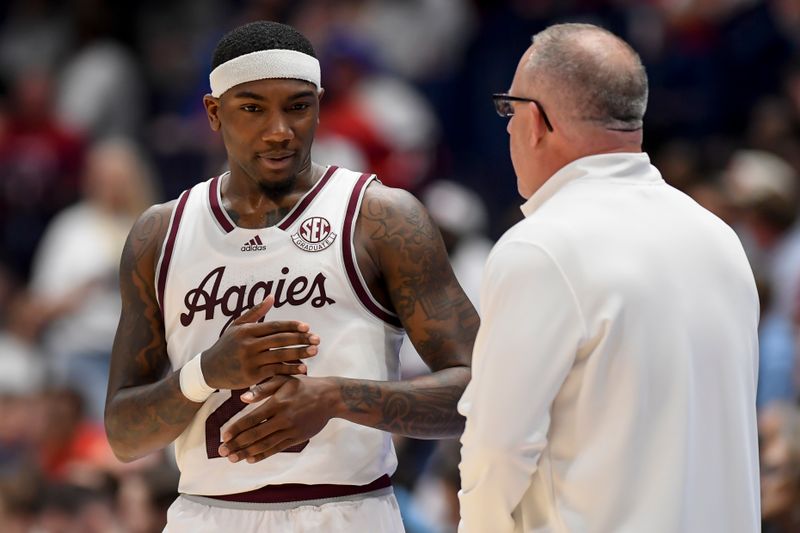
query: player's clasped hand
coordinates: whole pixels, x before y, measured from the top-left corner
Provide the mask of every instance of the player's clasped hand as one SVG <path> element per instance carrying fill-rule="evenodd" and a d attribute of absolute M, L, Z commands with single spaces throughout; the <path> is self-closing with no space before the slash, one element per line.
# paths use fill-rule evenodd
<path fill-rule="evenodd" d="M 209 387 L 232 390 L 247 388 L 277 375 L 304 374 L 307 370 L 305 365 L 297 361 L 316 355 L 320 338 L 311 332 L 307 324 L 296 321 L 269 321 L 259 322 L 267 313 L 274 303 L 274 297 L 270 294 L 264 301 L 248 310 L 236 319 L 212 346 L 203 353 L 201 361 L 203 375 Z"/>
<path fill-rule="evenodd" d="M 278 376 L 255 387 L 242 395 L 242 400 L 248 403 L 255 403 L 269 397 L 264 402 L 251 412 L 234 423 L 222 435 L 224 443 L 219 447 L 219 453 L 233 462 L 244 460 L 255 463 L 297 444 L 307 440 L 321 431 L 334 414 L 335 402 L 331 400 L 337 388 L 334 378 L 299 376 Z"/>

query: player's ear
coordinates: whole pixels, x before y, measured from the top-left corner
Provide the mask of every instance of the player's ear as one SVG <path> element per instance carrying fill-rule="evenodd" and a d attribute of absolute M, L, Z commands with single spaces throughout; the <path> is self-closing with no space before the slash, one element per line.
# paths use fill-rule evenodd
<path fill-rule="evenodd" d="M 321 87 L 317 90 L 318 106 L 319 108 L 319 106 L 323 97 L 325 90 Z M 317 115 L 317 123 L 318 125 L 320 121 L 319 118 L 319 112 Z"/>
<path fill-rule="evenodd" d="M 209 94 L 206 94 L 203 99 L 203 103 L 206 111 L 210 126 L 213 131 L 219 131 L 221 125 L 218 114 L 219 110 L 219 98 L 215 97 Z"/>

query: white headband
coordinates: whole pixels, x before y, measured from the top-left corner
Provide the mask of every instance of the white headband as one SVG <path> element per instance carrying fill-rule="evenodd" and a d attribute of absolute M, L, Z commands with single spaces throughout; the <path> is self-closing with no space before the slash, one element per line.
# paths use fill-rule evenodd
<path fill-rule="evenodd" d="M 217 66 L 210 74 L 209 79 L 213 97 L 218 97 L 233 86 L 250 81 L 275 78 L 287 78 L 304 80 L 314 84 L 319 90 L 321 78 L 319 60 L 307 54 L 292 50 L 274 49 L 254 52 L 236 57 Z"/>

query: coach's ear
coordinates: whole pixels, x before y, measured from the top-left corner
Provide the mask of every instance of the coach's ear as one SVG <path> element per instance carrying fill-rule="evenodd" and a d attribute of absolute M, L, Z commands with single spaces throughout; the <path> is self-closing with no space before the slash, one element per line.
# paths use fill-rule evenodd
<path fill-rule="evenodd" d="M 213 96 L 209 94 L 206 94 L 203 99 L 203 103 L 206 110 L 210 126 L 213 131 L 219 131 L 220 127 L 220 121 L 218 116 L 219 106 L 219 98 Z"/>

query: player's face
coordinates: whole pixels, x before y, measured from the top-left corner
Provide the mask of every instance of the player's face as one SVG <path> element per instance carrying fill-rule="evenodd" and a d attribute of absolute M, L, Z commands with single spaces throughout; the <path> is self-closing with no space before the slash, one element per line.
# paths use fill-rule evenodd
<path fill-rule="evenodd" d="M 238 174 L 237 169 L 256 182 L 268 186 L 276 186 L 294 179 L 297 175 L 310 168 L 310 152 L 319 118 L 319 95 L 313 83 L 291 79 L 267 79 L 238 84 L 227 91 L 218 99 L 206 96 L 205 103 L 212 128 L 221 131 L 232 172 Z"/>

